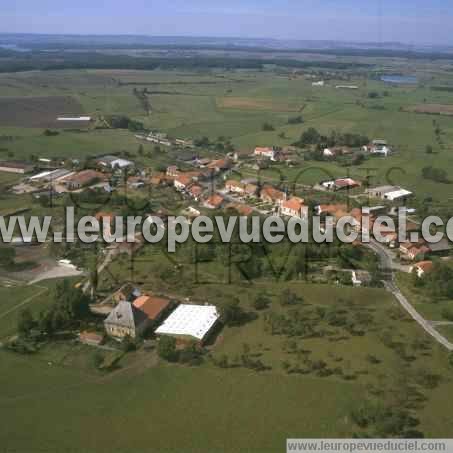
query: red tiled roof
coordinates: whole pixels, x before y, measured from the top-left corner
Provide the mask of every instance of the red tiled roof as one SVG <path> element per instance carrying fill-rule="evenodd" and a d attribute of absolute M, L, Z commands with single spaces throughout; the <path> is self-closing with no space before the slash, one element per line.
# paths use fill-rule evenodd
<path fill-rule="evenodd" d="M 184 175 L 180 175 L 176 177 L 175 181 L 176 181 L 181 184 L 185 186 L 189 185 L 192 181 L 192 179 L 190 176 Z"/>
<path fill-rule="evenodd" d="M 208 205 L 212 206 L 216 208 L 220 207 L 224 200 L 220 195 L 216 194 L 215 194 L 211 196 L 206 200 L 205 204 Z"/>
<path fill-rule="evenodd" d="M 431 261 L 422 261 L 418 263 L 415 266 L 426 273 L 431 271 L 433 267 L 433 262 Z"/>
<path fill-rule="evenodd" d="M 283 201 L 282 206 L 283 208 L 290 209 L 294 211 L 300 211 L 302 208 L 304 204 L 304 200 L 296 197 L 294 197 L 284 202 Z"/>
<path fill-rule="evenodd" d="M 158 318 L 161 313 L 167 308 L 170 303 L 169 299 L 152 296 L 144 295 L 137 298 L 133 303 L 134 307 L 140 310 L 146 314 L 150 320 L 154 320 Z"/>
<path fill-rule="evenodd" d="M 261 197 L 266 197 L 271 199 L 275 201 L 278 200 L 283 200 L 287 199 L 285 193 L 271 186 L 265 186 L 261 191 Z"/>

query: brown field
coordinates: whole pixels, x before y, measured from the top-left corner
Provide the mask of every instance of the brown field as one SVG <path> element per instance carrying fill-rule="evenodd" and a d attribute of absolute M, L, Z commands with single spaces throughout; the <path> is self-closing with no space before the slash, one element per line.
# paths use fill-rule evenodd
<path fill-rule="evenodd" d="M 453 115 L 453 105 L 441 104 L 420 104 L 418 105 L 410 106 L 404 109 L 406 112 L 421 113 L 430 114 L 449 115 Z"/>
<path fill-rule="evenodd" d="M 50 128 L 75 128 L 86 127 L 86 123 L 70 122 L 61 123 L 56 120 L 58 116 L 67 115 L 79 115 L 83 113 L 83 108 L 74 98 L 67 96 L 49 96 L 47 97 L 0 97 L 0 126 L 7 127 Z"/>
<path fill-rule="evenodd" d="M 298 106 L 292 105 L 281 100 L 277 101 L 270 99 L 264 99 L 244 97 L 223 97 L 221 98 L 217 98 L 216 103 L 219 108 L 245 110 L 266 110 L 276 112 L 299 112 L 303 110 L 303 105 Z"/>

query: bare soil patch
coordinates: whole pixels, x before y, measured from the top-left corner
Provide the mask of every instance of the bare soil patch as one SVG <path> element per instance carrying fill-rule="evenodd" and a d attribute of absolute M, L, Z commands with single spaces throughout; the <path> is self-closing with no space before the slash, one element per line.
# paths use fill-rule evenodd
<path fill-rule="evenodd" d="M 39 128 L 80 128 L 87 127 L 87 123 L 83 122 L 60 122 L 56 120 L 58 116 L 80 115 L 84 113 L 83 108 L 75 99 L 69 96 L 50 96 L 46 97 L 0 97 L 0 126 Z"/>
<path fill-rule="evenodd" d="M 420 104 L 418 105 L 410 106 L 403 109 L 408 112 L 417 113 L 433 114 L 442 115 L 453 115 L 453 105 L 441 104 Z"/>
<path fill-rule="evenodd" d="M 303 109 L 303 105 L 295 107 L 295 106 L 283 101 L 277 101 L 270 99 L 266 99 L 243 97 L 225 97 L 217 99 L 217 106 L 220 108 L 246 110 L 264 110 L 280 112 L 298 112 Z"/>

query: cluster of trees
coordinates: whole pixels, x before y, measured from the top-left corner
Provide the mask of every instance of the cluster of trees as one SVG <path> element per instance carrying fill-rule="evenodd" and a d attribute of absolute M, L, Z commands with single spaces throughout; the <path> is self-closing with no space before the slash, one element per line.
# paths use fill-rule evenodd
<path fill-rule="evenodd" d="M 441 183 L 450 183 L 450 180 L 449 180 L 447 171 L 443 169 L 435 168 L 431 166 L 428 166 L 423 168 L 421 173 L 423 178 L 426 179 Z"/>
<path fill-rule="evenodd" d="M 288 119 L 287 123 L 290 125 L 301 124 L 305 123 L 304 122 L 303 116 L 299 115 L 299 116 L 292 117 L 288 118 Z"/>
<path fill-rule="evenodd" d="M 16 253 L 15 247 L 3 246 L 0 249 L 0 267 L 9 268 L 14 265 L 15 261 Z"/>
<path fill-rule="evenodd" d="M 11 72 L 35 70 L 94 69 L 120 69 L 153 70 L 159 69 L 168 70 L 176 69 L 193 70 L 207 70 L 215 68 L 223 68 L 227 70 L 242 69 L 252 69 L 261 70 L 271 64 L 279 67 L 304 69 L 311 68 L 323 68 L 333 70 L 344 70 L 369 67 L 369 64 L 363 63 L 309 60 L 303 61 L 294 59 L 272 58 L 248 58 L 213 56 L 194 56 L 190 58 L 182 57 L 136 57 L 129 55 L 111 55 L 94 52 L 83 51 L 77 52 L 67 52 L 63 50 L 54 52 L 40 51 L 13 53 L 11 57 L 1 65 L 0 72 Z M 52 49 L 56 48 L 52 45 Z"/>
<path fill-rule="evenodd" d="M 35 332 L 40 335 L 44 334 L 49 336 L 61 331 L 78 327 L 80 323 L 87 319 L 90 315 L 89 304 L 92 302 L 90 297 L 86 295 L 79 289 L 74 287 L 69 280 L 65 280 L 57 284 L 52 297 L 53 301 L 51 305 L 40 313 L 38 317 L 34 317 L 31 311 L 28 309 L 23 310 L 19 315 L 17 327 L 20 336 L 29 337 Z"/>
<path fill-rule="evenodd" d="M 381 438 L 424 438 L 423 433 L 415 429 L 420 423 L 407 409 L 395 406 L 388 406 L 366 401 L 351 411 L 351 417 L 355 424 L 362 429 L 370 429 L 372 437 Z"/>
<path fill-rule="evenodd" d="M 414 285 L 418 288 L 423 288 L 432 298 L 453 298 L 453 269 L 447 264 L 440 261 L 434 261 L 432 272 L 429 273 L 422 278 L 418 278 L 414 273 L 413 280 L 414 278 Z"/>
<path fill-rule="evenodd" d="M 262 129 L 264 131 L 274 131 L 275 129 L 275 128 L 271 123 L 267 122 L 265 122 L 264 124 L 263 122 Z"/>
<path fill-rule="evenodd" d="M 113 129 L 128 129 L 131 131 L 140 131 L 144 129 L 143 123 L 133 120 L 128 117 L 124 115 L 111 115 L 105 118 Z"/>
<path fill-rule="evenodd" d="M 341 146 L 356 147 L 360 147 L 369 143 L 370 141 L 368 137 L 359 134 L 345 133 L 341 133 L 333 130 L 328 136 L 322 134 L 315 128 L 311 127 L 304 131 L 299 140 L 293 145 L 301 147 L 305 147 L 308 145 L 316 145 L 318 150 L 327 147 Z"/>
<path fill-rule="evenodd" d="M 151 105 L 147 95 L 148 91 L 147 87 L 142 90 L 141 90 L 135 87 L 133 90 L 133 95 L 137 98 L 146 114 L 149 116 L 151 111 Z"/>
<path fill-rule="evenodd" d="M 158 355 L 163 359 L 170 362 L 177 362 L 193 366 L 200 365 L 203 360 L 203 352 L 201 348 L 194 343 L 188 344 L 185 348 L 178 350 L 175 337 L 163 336 L 159 340 L 157 350 Z"/>

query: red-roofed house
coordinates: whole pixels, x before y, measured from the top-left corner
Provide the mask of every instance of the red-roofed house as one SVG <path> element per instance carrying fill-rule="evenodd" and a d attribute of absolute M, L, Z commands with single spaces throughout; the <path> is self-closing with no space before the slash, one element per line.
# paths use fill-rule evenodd
<path fill-rule="evenodd" d="M 178 191 L 182 191 L 187 189 L 190 184 L 192 183 L 192 179 L 191 177 L 187 175 L 182 174 L 178 176 L 177 176 L 174 181 L 174 186 Z"/>
<path fill-rule="evenodd" d="M 148 318 L 149 322 L 156 322 L 163 317 L 162 316 L 166 311 L 170 305 L 170 300 L 165 298 L 152 296 L 148 295 L 144 295 L 137 298 L 133 303 L 135 307 L 145 313 Z"/>
<path fill-rule="evenodd" d="M 285 193 L 271 186 L 265 186 L 261 191 L 260 196 L 261 200 L 267 203 L 276 204 L 280 206 L 283 202 L 284 201 L 286 201 L 287 197 Z"/>
<path fill-rule="evenodd" d="M 192 185 L 188 190 L 189 195 L 196 201 L 199 201 L 203 192 L 203 188 L 201 186 L 197 185 Z"/>
<path fill-rule="evenodd" d="M 203 203 L 204 207 L 208 208 L 209 209 L 220 209 L 222 205 L 224 202 L 224 198 L 221 196 L 217 194 L 213 194 Z"/>
<path fill-rule="evenodd" d="M 281 214 L 285 216 L 293 217 L 297 217 L 305 220 L 308 216 L 308 207 L 304 205 L 304 200 L 297 197 L 293 197 L 288 200 L 282 202 L 281 207 Z"/>
<path fill-rule="evenodd" d="M 431 261 L 422 261 L 418 263 L 411 267 L 410 272 L 414 272 L 417 274 L 418 278 L 421 278 L 428 273 L 432 271 L 433 267 L 433 262 Z"/>
<path fill-rule="evenodd" d="M 225 188 L 230 192 L 236 193 L 242 196 L 245 192 L 245 188 L 244 184 L 234 180 L 230 180 L 225 183 Z"/>
<path fill-rule="evenodd" d="M 273 160 L 275 160 L 277 152 L 273 147 L 256 147 L 254 151 L 254 155 L 256 156 L 263 157 Z"/>

